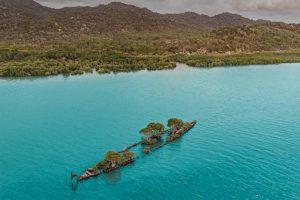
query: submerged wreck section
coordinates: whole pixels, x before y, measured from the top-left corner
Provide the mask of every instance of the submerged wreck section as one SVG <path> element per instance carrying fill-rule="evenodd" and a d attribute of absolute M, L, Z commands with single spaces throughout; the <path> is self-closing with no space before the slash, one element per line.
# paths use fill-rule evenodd
<path fill-rule="evenodd" d="M 196 125 L 197 121 L 187 122 L 177 118 L 172 118 L 168 120 L 168 129 L 166 130 L 164 125 L 158 122 L 157 123 L 153 122 L 149 123 L 146 127 L 141 129 L 140 133 L 144 135 L 140 141 L 129 146 L 118 152 L 113 151 L 109 151 L 105 154 L 104 159 L 95 164 L 92 168 L 86 169 L 83 174 L 79 176 L 75 173 L 71 173 L 71 184 L 74 191 L 77 187 L 79 182 L 90 178 L 98 176 L 104 173 L 109 173 L 114 170 L 128 165 L 134 162 L 139 158 L 145 156 L 158 149 L 180 138 L 191 129 Z M 128 151 L 138 146 L 141 146 L 143 150 L 142 149 L 141 155 Z M 162 135 L 166 135 L 165 139 Z"/>

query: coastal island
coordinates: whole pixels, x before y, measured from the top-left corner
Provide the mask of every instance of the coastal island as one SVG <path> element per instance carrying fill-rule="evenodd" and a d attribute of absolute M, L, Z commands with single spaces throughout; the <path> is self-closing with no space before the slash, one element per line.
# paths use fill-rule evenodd
<path fill-rule="evenodd" d="M 109 173 L 112 171 L 128 165 L 134 162 L 138 159 L 145 156 L 158 149 L 181 137 L 196 125 L 197 121 L 188 122 L 184 122 L 183 120 L 176 118 L 172 118 L 168 120 L 168 127 L 171 129 L 165 130 L 164 125 L 158 122 L 156 123 L 153 122 L 148 124 L 147 126 L 139 131 L 145 136 L 140 141 L 129 146 L 118 152 L 114 151 L 109 151 L 105 154 L 104 159 L 95 164 L 92 168 L 86 169 L 83 174 L 79 176 L 75 173 L 71 173 L 71 184 L 73 189 L 77 189 L 78 182 L 94 177 L 98 176 L 104 173 Z M 143 150 L 139 155 L 133 152 L 129 151 L 138 146 L 142 145 Z M 161 136 L 167 134 L 165 141 Z M 157 145 L 160 140 L 160 145 Z"/>

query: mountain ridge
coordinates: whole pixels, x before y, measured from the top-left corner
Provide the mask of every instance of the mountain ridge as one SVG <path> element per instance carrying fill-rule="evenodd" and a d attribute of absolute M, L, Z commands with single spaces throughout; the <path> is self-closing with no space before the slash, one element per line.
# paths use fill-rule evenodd
<path fill-rule="evenodd" d="M 111 35 L 134 32 L 173 32 L 210 31 L 223 28 L 229 26 L 238 26 L 254 24 L 258 23 L 261 24 L 268 22 L 257 21 L 246 18 L 240 15 L 229 13 L 222 13 L 211 17 L 207 15 L 200 14 L 192 12 L 188 12 L 176 14 L 162 14 L 154 12 L 146 8 L 141 8 L 133 5 L 117 2 L 113 2 L 105 5 L 103 4 L 93 7 L 68 7 L 57 9 L 46 7 L 32 0 L 0 0 L 0 35 L 3 40 L 26 40 L 31 39 L 46 40 L 50 38 L 56 38 L 79 37 L 83 35 Z"/>
<path fill-rule="evenodd" d="M 237 14 L 227 13 L 229 12 L 222 13 L 211 17 L 207 15 L 195 13 L 196 12 L 184 12 L 186 13 L 172 14 L 167 14 L 166 16 L 174 21 L 189 25 L 198 30 L 207 31 L 222 28 L 226 26 L 235 26 L 249 24 L 253 24 L 256 22 L 253 20 L 249 19 Z"/>

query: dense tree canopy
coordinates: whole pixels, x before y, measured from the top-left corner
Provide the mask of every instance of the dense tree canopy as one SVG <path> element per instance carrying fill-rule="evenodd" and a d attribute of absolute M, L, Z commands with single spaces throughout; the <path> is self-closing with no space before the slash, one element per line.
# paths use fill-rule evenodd
<path fill-rule="evenodd" d="M 161 133 L 165 131 L 165 128 L 163 124 L 159 123 L 156 123 L 152 122 L 148 124 L 147 127 L 144 128 L 140 130 L 140 133 L 146 136 L 150 136 L 155 135 L 159 133 Z"/>
<path fill-rule="evenodd" d="M 116 161 L 120 160 L 121 157 L 120 153 L 114 152 L 115 151 L 110 151 L 106 153 L 105 156 L 105 160 L 110 161 Z"/>
<path fill-rule="evenodd" d="M 60 74 L 67 75 L 73 75 L 86 73 L 90 73 L 94 70 L 99 73 L 122 72 L 136 71 L 145 69 L 149 70 L 172 69 L 176 67 L 176 62 L 183 63 L 196 67 L 232 66 L 234 65 L 267 64 L 294 62 L 300 62 L 300 27 L 296 30 L 291 30 L 276 26 L 254 26 L 230 27 L 206 33 L 200 32 L 183 33 L 181 32 L 159 33 L 140 33 L 122 34 L 112 38 L 100 36 L 83 36 L 79 38 L 58 39 L 41 42 L 28 40 L 20 42 L 12 42 L 4 41 L 0 42 L 0 77 L 29 76 L 48 76 Z"/>
<path fill-rule="evenodd" d="M 172 129 L 180 127 L 184 124 L 183 120 L 176 118 L 172 118 L 168 120 L 168 127 L 170 127 Z"/>
<path fill-rule="evenodd" d="M 135 154 L 134 152 L 129 152 L 127 151 L 123 153 L 123 157 L 128 158 L 132 158 L 136 155 Z"/>
<path fill-rule="evenodd" d="M 123 153 L 120 153 L 112 151 L 108 151 L 105 155 L 105 159 L 98 162 L 94 167 L 95 170 L 100 169 L 104 170 L 105 171 L 109 171 L 111 168 L 113 162 L 119 166 L 120 166 L 124 165 L 129 162 L 129 160 L 134 158 L 135 154 L 134 152 L 129 152 L 127 151 Z"/>

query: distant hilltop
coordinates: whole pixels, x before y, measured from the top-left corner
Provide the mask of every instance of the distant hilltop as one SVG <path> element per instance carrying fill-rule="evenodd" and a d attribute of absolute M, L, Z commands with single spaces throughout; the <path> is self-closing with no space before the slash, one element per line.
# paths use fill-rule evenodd
<path fill-rule="evenodd" d="M 111 35 L 123 33 L 138 32 L 156 32 L 185 31 L 193 32 L 194 31 L 210 31 L 230 26 L 238 26 L 250 24 L 271 24 L 271 22 L 261 20 L 255 21 L 236 14 L 226 13 L 220 14 L 212 17 L 191 12 L 176 14 L 160 14 L 145 8 L 140 8 L 135 6 L 117 2 L 110 3 L 106 5 L 101 5 L 94 7 L 71 7 L 59 9 L 48 8 L 32 0 L 0 0 L 0 35 L 2 40 L 27 39 L 37 39 L 56 38 L 85 35 Z M 283 27 L 286 29 L 293 29 L 296 25 L 281 23 L 272 24 L 277 27 Z"/>

